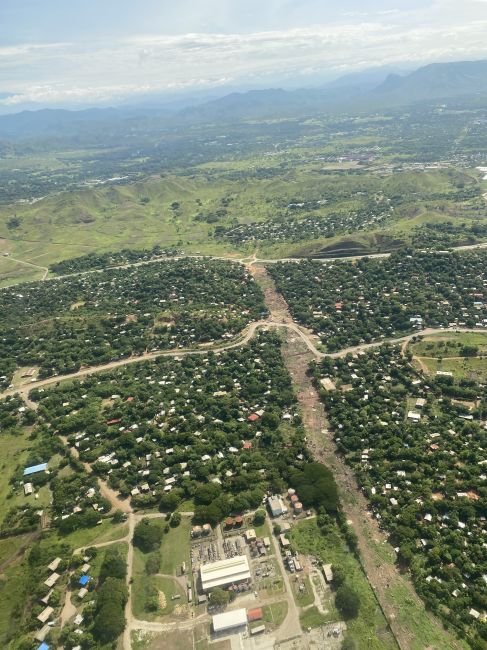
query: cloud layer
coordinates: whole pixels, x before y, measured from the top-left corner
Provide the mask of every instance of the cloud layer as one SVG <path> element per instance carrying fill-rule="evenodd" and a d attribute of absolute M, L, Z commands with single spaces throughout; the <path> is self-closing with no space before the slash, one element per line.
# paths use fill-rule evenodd
<path fill-rule="evenodd" d="M 461 4 L 445 0 L 435 0 L 429 7 L 407 11 L 388 9 L 368 13 L 362 9 L 345 12 L 328 24 L 242 33 L 234 32 L 206 32 L 178 34 L 135 34 L 108 40 L 38 43 L 22 43 L 0 46 L 0 100 L 0 104 L 11 109 L 29 102 L 45 105 L 73 105 L 106 103 L 150 93 L 233 84 L 261 85 L 288 80 L 296 83 L 312 76 L 325 78 L 352 70 L 388 64 L 410 62 L 419 64 L 430 61 L 487 58 L 487 3 L 483 0 L 465 0 Z"/>

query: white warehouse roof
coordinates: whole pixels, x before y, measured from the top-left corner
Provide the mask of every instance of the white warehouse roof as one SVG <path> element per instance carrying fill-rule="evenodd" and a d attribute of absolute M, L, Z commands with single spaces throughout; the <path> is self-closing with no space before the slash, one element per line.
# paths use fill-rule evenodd
<path fill-rule="evenodd" d="M 251 575 L 247 557 L 245 556 L 237 556 L 227 559 L 200 566 L 200 574 L 203 591 L 206 591 L 215 587 L 228 585 L 237 582 L 250 579 Z"/>
<path fill-rule="evenodd" d="M 243 626 L 247 624 L 247 613 L 245 608 L 240 609 L 219 614 L 213 616 L 212 619 L 213 628 L 214 632 L 218 632 L 237 627 Z"/>

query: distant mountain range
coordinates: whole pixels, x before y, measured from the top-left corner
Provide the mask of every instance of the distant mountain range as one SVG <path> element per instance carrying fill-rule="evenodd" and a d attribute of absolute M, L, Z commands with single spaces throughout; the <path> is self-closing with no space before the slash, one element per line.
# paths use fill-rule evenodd
<path fill-rule="evenodd" d="M 42 109 L 0 116 L 0 140 L 17 140 L 73 136 L 87 132 L 103 132 L 107 129 L 115 138 L 122 125 L 153 127 L 184 125 L 193 122 L 211 122 L 309 115 L 330 112 L 354 112 L 383 109 L 423 102 L 454 99 L 459 97 L 484 99 L 487 106 L 487 60 L 429 64 L 406 74 L 391 73 L 389 67 L 349 74 L 321 87 L 293 90 L 275 89 L 253 90 L 245 92 L 234 92 L 218 98 L 184 107 L 176 102 L 159 107 L 153 103 L 130 107 L 88 109 L 80 111 Z"/>

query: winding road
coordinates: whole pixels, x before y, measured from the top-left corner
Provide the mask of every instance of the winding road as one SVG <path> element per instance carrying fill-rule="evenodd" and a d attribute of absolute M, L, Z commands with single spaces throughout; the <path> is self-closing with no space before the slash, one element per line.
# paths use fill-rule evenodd
<path fill-rule="evenodd" d="M 29 398 L 30 391 L 55 385 L 62 381 L 76 380 L 83 377 L 115 369 L 130 364 L 166 357 L 176 358 L 191 355 L 205 355 L 209 352 L 224 352 L 246 345 L 260 329 L 283 328 L 287 331 L 286 339 L 293 335 L 297 336 L 310 357 L 316 359 L 344 357 L 348 354 L 356 354 L 386 344 L 403 344 L 403 351 L 413 338 L 451 332 L 487 332 L 487 328 L 429 328 L 412 332 L 403 336 L 364 343 L 331 353 L 324 352 L 318 349 L 318 338 L 294 322 L 281 295 L 268 287 L 263 287 L 271 316 L 267 319 L 252 322 L 231 342 L 189 349 L 175 349 L 150 352 L 101 365 L 83 368 L 74 373 L 47 378 L 8 389 L 0 395 L 1 399 L 18 393 L 31 408 L 37 408 L 37 404 Z M 127 499 L 122 506 L 128 517 L 129 531 L 124 538 L 99 545 L 106 546 L 113 543 L 128 542 L 127 571 L 127 583 L 129 596 L 125 611 L 127 623 L 123 637 L 123 650 L 131 650 L 131 633 L 135 630 L 144 630 L 148 632 L 162 632 L 176 629 L 190 629 L 199 621 L 207 620 L 207 615 L 177 623 L 160 623 L 136 620 L 133 615 L 131 590 L 133 559 L 133 547 L 131 541 L 136 522 L 143 516 L 158 517 L 162 515 L 135 515 Z M 310 446 L 316 458 L 328 463 L 335 469 L 338 461 L 333 461 L 334 451 L 321 435 L 326 416 L 319 410 L 322 406 L 317 395 L 311 395 L 311 401 L 307 403 L 304 395 L 300 400 L 307 429 L 314 432 L 311 437 Z M 374 571 L 367 550 L 361 546 L 361 552 L 367 574 L 382 609 L 401 648 L 408 648 L 407 643 L 401 643 L 400 639 L 405 633 L 395 621 L 395 615 L 383 583 L 385 578 Z M 255 256 L 232 261 L 246 265 L 258 281 L 270 278 L 261 264 L 282 261 L 301 261 L 297 260 L 259 260 Z M 364 499 L 359 499 L 351 512 L 355 529 L 360 526 L 360 517 L 364 517 L 367 505 Z M 343 476 L 347 476 L 347 485 L 341 484 L 340 488 L 358 490 L 350 469 L 340 467 Z M 116 508 L 121 506 L 116 494 L 105 484 L 101 484 L 100 489 Z M 63 623 L 72 617 L 74 609 L 68 593 L 61 617 Z M 386 576 L 387 581 L 404 580 L 393 566 Z M 292 615 L 291 628 L 299 627 L 298 613 Z M 461 248 L 463 250 L 487 247 L 486 243 Z M 134 266 L 161 261 L 155 259 L 124 266 Z M 390 254 L 378 254 L 356 257 L 386 257 Z M 301 381 L 304 386 L 304 376 L 301 371 Z M 411 587 L 411 597 L 417 597 Z M 321 259 L 315 261 L 324 262 L 334 261 Z M 43 277 L 47 280 L 60 279 Z M 282 571 L 286 579 L 286 570 Z M 86 273 L 100 272 L 95 270 Z M 170 260 L 179 258 L 163 258 Z"/>

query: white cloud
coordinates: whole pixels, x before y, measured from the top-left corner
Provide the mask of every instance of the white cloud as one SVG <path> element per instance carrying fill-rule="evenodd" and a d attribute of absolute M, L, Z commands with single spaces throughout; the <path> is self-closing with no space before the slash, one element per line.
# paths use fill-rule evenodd
<path fill-rule="evenodd" d="M 486 0 L 466 0 L 461 12 L 453 0 L 435 0 L 434 6 L 424 11 L 404 13 L 389 10 L 333 24 L 271 31 L 256 31 L 249 33 L 192 33 L 177 35 L 141 34 L 113 42 L 81 43 L 24 44 L 0 48 L 1 92 L 10 92 L 11 96 L 0 101 L 5 105 L 15 106 L 27 102 L 51 104 L 67 103 L 106 102 L 143 93 L 216 85 L 231 81 L 244 83 L 295 77 L 301 74 L 340 72 L 390 63 L 423 62 L 461 58 L 481 58 L 487 55 L 487 9 L 480 9 L 480 4 L 487 5 Z"/>

